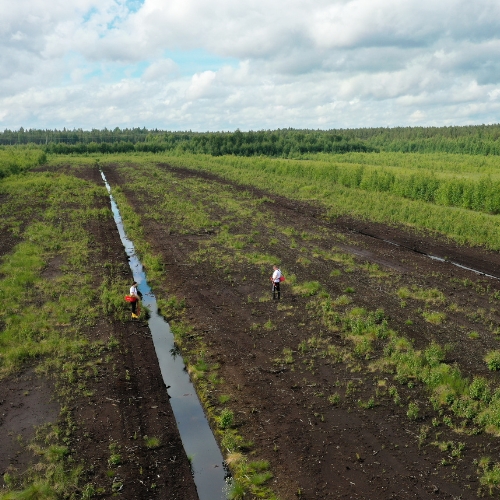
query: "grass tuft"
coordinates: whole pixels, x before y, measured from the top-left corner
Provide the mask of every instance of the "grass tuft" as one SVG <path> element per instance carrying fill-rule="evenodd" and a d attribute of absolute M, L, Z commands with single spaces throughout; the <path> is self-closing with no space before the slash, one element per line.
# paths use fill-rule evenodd
<path fill-rule="evenodd" d="M 159 448 L 161 443 L 159 438 L 153 436 L 149 437 L 150 436 L 144 436 L 144 438 L 145 444 L 148 449 L 155 449 Z"/>

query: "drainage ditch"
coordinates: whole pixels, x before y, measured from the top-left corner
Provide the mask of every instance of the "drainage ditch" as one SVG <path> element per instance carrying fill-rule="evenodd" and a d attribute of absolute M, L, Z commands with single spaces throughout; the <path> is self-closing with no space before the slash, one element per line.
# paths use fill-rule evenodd
<path fill-rule="evenodd" d="M 444 258 L 426 253 L 420 250 L 391 241 L 360 230 L 354 230 L 352 231 L 378 240 L 383 242 L 397 247 L 404 248 L 411 251 L 427 257 L 433 260 L 441 262 L 450 264 L 459 268 L 490 278 L 500 280 L 500 277 L 495 276 L 473 268 L 466 266 L 454 261 Z"/>
<path fill-rule="evenodd" d="M 143 295 L 142 305 L 149 309 L 150 317 L 148 322 L 163 379 L 168 391 L 172 408 L 184 448 L 190 460 L 195 484 L 200 500 L 226 500 L 231 478 L 201 405 L 184 363 L 177 349 L 169 325 L 158 313 L 156 298 L 148 284 L 142 264 L 136 254 L 133 243 L 126 235 L 118 207 L 111 193 L 111 189 L 102 170 L 101 175 L 109 193 L 113 215 L 122 243 L 129 258 L 129 263 L 134 279 L 138 284 L 138 288 Z"/>

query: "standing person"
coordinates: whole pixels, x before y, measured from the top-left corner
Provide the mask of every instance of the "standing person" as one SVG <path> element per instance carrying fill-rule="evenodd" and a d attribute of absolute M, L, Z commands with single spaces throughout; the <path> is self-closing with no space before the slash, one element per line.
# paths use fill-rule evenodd
<path fill-rule="evenodd" d="M 135 299 L 135 300 L 131 302 L 132 312 L 132 318 L 138 318 L 137 310 L 137 306 L 139 301 L 142 297 L 142 293 L 137 289 L 137 282 L 134 282 L 130 288 L 130 296 Z"/>
<path fill-rule="evenodd" d="M 276 295 L 278 300 L 280 299 L 280 283 L 282 274 L 278 266 L 274 264 L 273 269 L 273 273 L 270 279 L 273 285 L 272 287 L 273 295 L 273 300 L 276 299 Z"/>

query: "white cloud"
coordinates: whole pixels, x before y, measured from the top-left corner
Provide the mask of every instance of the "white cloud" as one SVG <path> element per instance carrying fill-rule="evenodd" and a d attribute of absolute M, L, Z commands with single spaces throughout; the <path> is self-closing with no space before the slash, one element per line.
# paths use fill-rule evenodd
<path fill-rule="evenodd" d="M 206 71 L 199 74 L 195 74 L 192 78 L 191 84 L 187 90 L 186 95 L 189 100 L 194 100 L 206 97 L 208 97 L 213 94 L 214 87 L 213 84 L 216 77 L 216 73 L 212 71 Z"/>
<path fill-rule="evenodd" d="M 417 124 L 420 122 L 424 121 L 426 117 L 426 114 L 419 110 L 415 110 L 410 116 L 410 121 Z"/>
<path fill-rule="evenodd" d="M 165 59 L 161 59 L 154 62 L 145 70 L 142 76 L 142 80 L 149 82 L 157 80 L 163 80 L 170 76 L 174 73 L 178 71 L 178 66 L 172 59 L 169 58 Z"/>
<path fill-rule="evenodd" d="M 499 1 L 431 0 L 280 0 L 270 3 L 266 0 L 212 0 L 146 0 L 132 12 L 124 0 L 55 0 L 49 3 L 37 0 L 0 3 L 0 127 L 81 127 L 148 126 L 165 128 L 210 129 L 296 127 L 344 127 L 415 124 L 484 123 L 498 120 L 500 85 L 500 5 Z"/>

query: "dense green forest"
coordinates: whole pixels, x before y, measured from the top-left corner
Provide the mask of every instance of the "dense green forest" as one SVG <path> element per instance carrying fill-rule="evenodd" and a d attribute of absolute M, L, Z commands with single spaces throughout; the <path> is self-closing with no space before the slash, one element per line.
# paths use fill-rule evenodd
<path fill-rule="evenodd" d="M 234 132 L 218 132 L 210 133 L 149 131 L 145 129 L 128 129 L 122 130 L 117 128 L 112 131 L 106 129 L 87 131 L 80 130 L 65 131 L 22 130 L 15 132 L 5 130 L 0 136 L 0 145 L 35 143 L 41 145 L 46 152 L 54 154 L 114 153 L 141 152 L 158 152 L 173 151 L 206 154 L 217 156 L 231 154 L 242 156 L 253 156 L 258 155 L 286 157 L 291 155 L 320 152 L 335 153 L 375 151 L 375 149 L 358 140 L 345 137 L 330 131 L 302 131 L 290 129 L 274 131 L 242 132 L 238 130 Z"/>
<path fill-rule="evenodd" d="M 6 130 L 0 134 L 0 145 L 39 144 L 47 153 L 60 154 L 154 152 L 176 151 L 180 153 L 209 154 L 216 156 L 230 154 L 240 156 L 253 156 L 294 157 L 309 153 L 390 152 L 408 152 L 429 153 L 438 152 L 479 155 L 500 155 L 500 124 L 490 125 L 451 127 L 411 127 L 314 130 L 283 129 L 242 132 L 238 129 L 234 132 L 172 132 L 142 128 L 103 130 L 62 130 L 20 129 L 16 131 Z"/>

